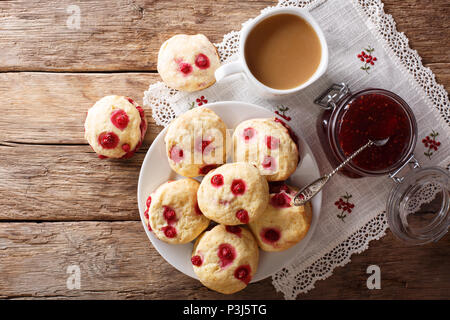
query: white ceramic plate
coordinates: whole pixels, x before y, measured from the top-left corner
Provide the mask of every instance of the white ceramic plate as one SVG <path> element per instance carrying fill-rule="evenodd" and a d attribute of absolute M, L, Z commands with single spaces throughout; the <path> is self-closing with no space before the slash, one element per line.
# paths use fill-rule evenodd
<path fill-rule="evenodd" d="M 151 242 L 165 260 L 177 269 L 190 277 L 197 279 L 190 260 L 194 242 L 181 245 L 171 245 L 156 238 L 146 227 L 144 218 L 145 204 L 147 197 L 159 186 L 168 180 L 174 180 L 184 178 L 171 170 L 166 154 L 164 139 L 167 128 L 161 131 L 152 144 L 146 155 L 141 168 L 138 185 L 138 203 L 140 214 L 144 229 Z M 280 252 L 268 252 L 260 251 L 260 257 L 258 269 L 251 282 L 255 282 L 270 276 L 281 269 L 287 264 L 306 247 L 317 225 L 321 207 L 322 195 L 320 192 L 312 201 L 313 214 L 311 227 L 306 237 L 296 245 L 287 250 Z M 265 118 L 274 117 L 274 113 L 261 107 L 249 103 L 229 101 L 206 104 L 206 107 L 214 111 L 226 124 L 228 129 L 233 129 L 242 121 L 254 118 Z M 314 157 L 309 147 L 299 135 L 299 145 L 301 160 L 297 169 L 289 179 L 290 184 L 300 187 L 320 177 L 320 173 Z"/>

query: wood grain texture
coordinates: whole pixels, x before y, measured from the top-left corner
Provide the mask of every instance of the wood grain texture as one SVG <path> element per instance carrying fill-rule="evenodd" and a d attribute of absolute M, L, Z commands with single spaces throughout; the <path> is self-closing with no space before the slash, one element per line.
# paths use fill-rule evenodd
<path fill-rule="evenodd" d="M 161 129 L 153 122 L 150 109 L 145 108 L 149 122 L 149 128 L 142 147 L 134 157 L 126 161 L 116 160 L 99 160 L 84 139 L 84 121 L 87 110 L 100 98 L 107 94 L 127 95 L 139 101 L 150 83 L 155 82 L 156 74 L 123 73 L 111 74 L 60 74 L 38 73 L 0 73 L 0 96 L 5 97 L 8 108 L 4 108 L 0 120 L 0 198 L 0 220 L 139 220 L 136 196 L 138 176 L 142 162 L 148 147 Z"/>
<path fill-rule="evenodd" d="M 224 299 L 228 296 L 213 292 L 203 286 L 199 282 L 184 275 L 169 265 L 151 246 L 140 222 L 89 222 L 67 223 L 0 223 L 0 298 L 62 298 L 141 299 Z M 69 265 L 79 265 L 81 273 L 81 290 L 68 290 L 66 284 L 68 276 L 66 272 Z M 241 292 L 233 297 L 240 298 L 258 297 L 263 288 L 275 289 L 269 285 L 270 279 L 251 286 L 247 293 Z"/>
<path fill-rule="evenodd" d="M 23 298 L 43 298 L 62 299 L 66 298 L 103 299 L 282 299 L 282 295 L 274 290 L 270 278 L 249 286 L 241 292 L 231 295 L 223 295 L 207 289 L 197 281 L 179 272 L 165 262 L 148 241 L 140 222 L 48 222 L 46 223 L 0 223 L 0 298 L 6 299 Z M 336 268 L 334 276 L 325 281 L 316 282 L 317 288 L 306 295 L 300 295 L 300 299 L 406 299 L 418 297 L 429 299 L 450 298 L 450 253 L 447 248 L 450 244 L 450 236 L 445 237 L 439 244 L 432 244 L 418 248 L 408 248 L 392 238 L 390 234 L 381 240 L 371 243 L 371 248 L 360 255 L 353 257 L 353 263 L 347 265 L 343 268 Z M 370 264 L 378 264 L 381 269 L 381 290 L 368 290 L 366 286 L 367 275 L 366 270 Z M 67 269 L 68 265 L 79 265 L 81 273 L 81 290 L 68 290 L 66 284 L 68 278 Z"/>
<path fill-rule="evenodd" d="M 157 1 L 151 0 L 129 0 L 76 2 L 69 0 L 57 1 L 18 0 L 14 1 L 0 1 L 0 46 L 2 50 L 0 58 L 0 70 L 35 70 L 80 71 L 155 70 L 159 47 L 167 39 L 173 35 L 180 33 L 192 34 L 203 33 L 213 42 L 220 42 L 224 34 L 240 27 L 247 17 L 255 16 L 266 6 L 273 5 L 274 1 L 266 0 L 241 1 L 237 0 L 204 0 L 195 2 L 166 0 Z M 80 11 L 80 29 L 69 29 L 66 24 L 70 14 L 66 12 L 68 5 L 78 4 Z"/>
<path fill-rule="evenodd" d="M 177 33 L 203 33 L 214 42 L 220 42 L 224 34 L 234 30 L 239 30 L 243 22 L 259 13 L 262 9 L 277 2 L 270 0 L 254 0 L 250 1 L 226 0 L 184 2 L 169 0 L 118 0 L 105 2 L 101 0 L 77 2 L 81 10 L 80 29 L 69 29 L 66 24 L 70 14 L 66 11 L 69 5 L 75 4 L 72 0 L 54 1 L 24 0 L 0 1 L 0 70 L 47 71 L 80 71 L 155 70 L 158 50 L 164 40 Z M 396 0 L 386 0 L 384 9 L 396 18 L 399 30 L 404 31 L 409 38 L 412 46 L 420 52 L 425 63 L 449 62 L 449 47 L 444 45 L 450 37 L 449 19 L 450 5 L 447 0 L 424 1 L 418 0 L 400 1 Z"/>
<path fill-rule="evenodd" d="M 21 73 L 0 73 L 0 96 L 8 107 L 2 108 L 2 117 L 0 117 L 0 142 L 28 143 L 33 144 L 86 144 L 84 137 L 84 122 L 87 110 L 99 99 L 106 95 L 113 94 L 129 96 L 142 104 L 143 93 L 149 85 L 159 79 L 158 74 L 132 73 L 99 74 L 35 73 L 19 72 Z M 154 139 L 161 128 L 155 125 L 150 109 L 144 108 L 149 122 L 149 128 L 143 145 L 147 145 Z"/>
<path fill-rule="evenodd" d="M 397 30 L 405 33 L 409 40 L 410 47 L 418 51 L 424 64 L 433 63 L 449 62 L 450 58 L 449 46 L 450 30 L 450 2 L 446 0 L 432 0 L 428 1 L 414 0 L 401 1 L 395 0 L 383 0 L 385 12 L 393 16 L 397 26 Z"/>
<path fill-rule="evenodd" d="M 74 1 L 0 0 L 0 96 L 2 103 L 0 124 L 0 298 L 105 299 L 282 299 L 283 295 L 275 292 L 270 279 L 259 282 L 232 296 L 225 296 L 209 290 L 167 264 L 148 241 L 140 223 L 136 203 L 136 188 L 139 171 L 145 152 L 161 128 L 155 125 L 148 110 L 149 129 L 142 150 L 129 161 L 100 161 L 83 139 L 83 123 L 86 110 L 98 99 L 107 94 L 127 95 L 140 102 L 144 90 L 160 77 L 154 72 L 160 43 L 175 33 L 204 33 L 214 42 L 221 42 L 224 33 L 240 29 L 241 23 L 258 14 L 261 9 L 276 2 L 268 0 L 226 0 L 189 2 L 170 0 L 121 0 L 104 2 L 100 0 L 77 2 L 81 9 L 81 30 L 67 29 L 67 6 Z M 386 237 L 371 243 L 368 250 L 352 257 L 352 263 L 336 268 L 329 279 L 316 282 L 316 288 L 298 299 L 450 299 L 450 235 L 445 236 L 440 242 L 420 247 L 406 247 L 389 233 Z M 447 90 L 450 86 L 449 26 L 450 4 L 447 0 L 422 1 L 418 0 L 384 0 L 386 12 L 393 15 L 399 31 L 406 32 L 412 48 L 418 50 L 425 65 L 430 67 Z M 366 268 L 373 263 L 381 267 L 382 290 L 367 290 L 366 285 Z M 66 290 L 67 265 L 80 264 L 82 275 L 81 290 Z M 96 73 L 61 73 L 59 72 L 92 72 Z"/>
<path fill-rule="evenodd" d="M 100 160 L 88 145 L 38 145 L 8 144 L 0 147 L 0 220 L 135 220 L 139 219 L 137 204 L 137 184 L 141 165 L 145 155 L 146 149 L 141 150 L 132 158 L 126 161 L 118 160 Z"/>

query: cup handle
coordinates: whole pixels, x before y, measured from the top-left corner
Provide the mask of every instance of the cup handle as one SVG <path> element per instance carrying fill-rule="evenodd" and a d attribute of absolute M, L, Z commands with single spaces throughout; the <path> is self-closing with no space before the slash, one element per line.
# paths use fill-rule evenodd
<path fill-rule="evenodd" d="M 244 71 L 242 65 L 243 64 L 239 61 L 235 61 L 224 65 L 218 68 L 215 72 L 215 78 L 217 82 L 221 81 L 224 78 L 230 75 L 242 72 Z"/>

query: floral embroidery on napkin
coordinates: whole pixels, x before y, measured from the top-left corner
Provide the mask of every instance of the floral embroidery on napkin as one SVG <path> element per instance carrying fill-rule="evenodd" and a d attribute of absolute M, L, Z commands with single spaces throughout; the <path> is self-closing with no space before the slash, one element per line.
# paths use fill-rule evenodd
<path fill-rule="evenodd" d="M 371 54 L 376 50 L 369 45 L 368 48 L 366 48 L 357 55 L 357 58 L 359 58 L 361 62 L 364 62 L 364 65 L 360 67 L 360 69 L 366 71 L 366 73 L 369 73 L 369 71 L 371 68 L 371 66 L 375 66 L 374 65 L 377 60 L 377 58 Z"/>
<path fill-rule="evenodd" d="M 352 195 L 346 192 L 346 194 L 341 196 L 338 201 L 335 202 L 335 204 L 340 211 L 341 209 L 341 212 L 337 214 L 337 217 L 343 221 L 344 222 L 345 222 L 344 218 L 345 219 L 349 213 L 351 213 L 353 208 L 355 207 L 354 204 L 349 202 L 349 199 L 352 198 Z"/>
<path fill-rule="evenodd" d="M 202 106 L 204 104 L 208 103 L 208 99 L 207 101 L 204 96 L 200 96 L 202 97 L 196 99 L 196 103 L 197 101 L 198 106 Z"/>
<path fill-rule="evenodd" d="M 432 130 L 432 132 L 422 140 L 423 144 L 424 144 L 425 148 L 428 148 L 428 150 L 424 152 L 424 155 L 428 157 L 430 159 L 434 152 L 432 151 L 437 151 L 439 148 L 441 144 L 440 142 L 436 140 L 436 138 L 439 134 L 439 133 Z"/>
<path fill-rule="evenodd" d="M 208 100 L 204 97 L 206 96 L 201 96 L 194 101 L 196 102 L 192 101 L 189 105 L 189 109 L 192 109 L 197 106 L 201 106 L 208 103 Z"/>
<path fill-rule="evenodd" d="M 289 108 L 282 105 L 280 105 L 276 106 L 277 110 L 275 111 L 275 115 L 276 114 L 284 119 L 284 120 L 289 121 L 291 120 L 291 117 L 286 114 L 289 109 Z"/>

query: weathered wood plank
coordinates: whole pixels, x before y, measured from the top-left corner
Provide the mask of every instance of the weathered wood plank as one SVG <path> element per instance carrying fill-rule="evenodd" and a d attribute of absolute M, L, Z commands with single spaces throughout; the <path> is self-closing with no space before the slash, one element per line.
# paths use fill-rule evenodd
<path fill-rule="evenodd" d="M 134 220 L 138 219 L 136 195 L 138 175 L 146 150 L 161 129 L 153 122 L 150 109 L 146 109 L 149 128 L 142 149 L 131 159 L 124 161 L 99 160 L 84 139 L 84 122 L 86 111 L 96 100 L 105 95 L 113 93 L 132 97 L 138 101 L 142 101 L 143 92 L 156 78 L 156 74 L 128 73 L 106 74 L 63 74 L 41 73 L 2 73 L 0 77 L 0 96 L 6 100 L 0 119 L 0 200 L 0 219 L 5 220 Z"/>
<path fill-rule="evenodd" d="M 158 75 L 149 73 L 79 74 L 31 73 L 23 73 L 0 73 L 0 96 L 4 102 L 0 119 L 0 142 L 36 143 L 43 144 L 85 144 L 84 135 L 84 122 L 87 110 L 101 97 L 111 94 L 124 95 L 135 99 L 138 103 L 142 103 L 143 94 L 150 84 L 159 80 Z M 150 109 L 145 108 L 149 126 L 144 145 L 148 145 L 156 136 L 161 129 L 153 121 Z"/>
<path fill-rule="evenodd" d="M 0 298 L 49 298 L 122 299 L 196 299 L 204 298 L 223 299 L 227 297 L 204 288 L 199 282 L 184 275 L 169 265 L 150 244 L 140 222 L 115 222 L 111 223 L 79 222 L 75 223 L 0 223 Z M 250 286 L 246 293 L 235 294 L 235 298 L 264 297 L 262 288 L 272 291 L 271 297 L 275 297 L 269 280 Z M 81 273 L 81 290 L 68 290 L 66 284 L 68 276 L 67 270 L 68 265 L 79 265 Z"/>
<path fill-rule="evenodd" d="M 158 50 L 163 41 L 176 33 L 203 33 L 214 42 L 220 42 L 224 33 L 240 28 L 241 23 L 258 14 L 261 9 L 276 2 L 269 0 L 256 0 L 250 1 L 228 0 L 185 2 L 166 0 L 157 1 L 145 0 L 121 0 L 104 2 L 100 0 L 84 2 L 62 1 L 15 0 L 15 1 L 0 1 L 0 46 L 3 50 L 0 54 L 0 70 L 55 70 L 59 71 L 155 70 Z M 69 29 L 66 22 L 71 15 L 67 11 L 68 5 L 78 5 L 80 9 L 80 29 Z"/>
<path fill-rule="evenodd" d="M 127 162 L 98 160 L 83 140 L 83 124 L 85 111 L 99 98 L 110 93 L 129 95 L 139 101 L 148 85 L 159 78 L 156 74 L 136 73 L 110 74 L 81 74 L 9 73 L 0 75 L 0 94 L 3 104 L 0 128 L 0 220 L 137 220 L 136 187 L 139 169 L 146 149 L 160 129 L 151 123 L 143 151 Z M 174 1 L 116 1 L 107 3 L 96 0 L 82 3 L 82 30 L 69 30 L 66 26 L 68 0 L 48 2 L 15 0 L 0 2 L 0 71 L 27 70 L 81 71 L 154 70 L 158 47 L 166 37 L 179 32 L 203 32 L 215 42 L 220 41 L 224 33 L 239 28 L 242 22 L 255 15 L 273 1 L 199 1 L 191 5 Z M 44 297 L 55 298 L 216 299 L 231 298 L 211 291 L 177 271 L 165 262 L 148 242 L 139 221 L 123 222 L 0 222 L 0 298 L 23 298 Z M 422 247 L 406 247 L 389 235 L 371 244 L 368 250 L 352 258 L 352 263 L 334 270 L 334 275 L 325 281 L 317 281 L 315 289 L 300 299 L 450 299 L 450 256 L 448 235 L 439 242 Z M 404 31 L 409 38 L 411 47 L 418 50 L 425 64 L 431 67 L 440 82 L 448 89 L 450 84 L 448 39 L 450 34 L 449 22 L 450 2 L 443 0 L 429 2 L 384 0 L 386 11 L 394 16 L 400 31 Z M 282 298 L 267 279 L 231 297 L 239 299 L 257 299 Z M 69 291 L 66 287 L 66 267 L 71 264 L 79 264 L 82 272 L 82 286 L 80 291 Z M 380 265 L 382 274 L 382 290 L 367 290 L 366 285 L 366 267 L 372 264 Z"/>
<path fill-rule="evenodd" d="M 280 293 L 276 293 L 269 279 L 251 285 L 241 292 L 230 296 L 222 295 L 207 289 L 198 282 L 179 272 L 168 264 L 150 244 L 140 222 L 88 222 L 68 223 L 57 222 L 53 223 L 0 223 L 0 298 L 39 298 L 128 299 L 278 299 L 283 297 Z M 397 241 L 390 234 L 381 240 L 371 243 L 371 247 L 360 255 L 354 255 L 352 263 L 335 270 L 334 275 L 326 281 L 316 282 L 316 288 L 307 295 L 300 295 L 299 299 L 406 299 L 419 298 L 450 299 L 450 253 L 448 249 L 450 237 L 446 236 L 441 242 L 420 247 L 408 247 Z M 366 269 L 371 263 L 381 267 L 381 290 L 368 290 L 366 286 Z M 81 290 L 68 290 L 66 284 L 68 276 L 66 268 L 70 265 L 79 265 L 81 273 Z"/>
<path fill-rule="evenodd" d="M 0 146 L 0 211 L 0 220 L 136 220 L 140 218 L 137 207 L 137 184 L 140 169 L 146 150 L 140 150 L 133 158 L 126 160 L 100 160 L 88 145 L 73 146 L 57 145 L 32 145 L 10 144 L 6 146 Z"/>
<path fill-rule="evenodd" d="M 158 50 L 164 40 L 177 33 L 204 33 L 214 42 L 220 42 L 224 34 L 233 30 L 239 30 L 242 22 L 257 15 L 261 9 L 277 2 L 273 0 L 255 0 L 251 1 L 229 0 L 200 0 L 190 3 L 167 0 L 156 1 L 144 0 L 121 0 L 105 2 L 100 0 L 76 3 L 80 8 L 80 29 L 69 29 L 66 24 L 70 14 L 65 10 L 75 2 L 68 0 L 58 1 L 15 0 L 0 2 L 0 71 L 31 71 L 74 71 L 155 70 Z M 401 1 L 385 0 L 385 10 L 394 16 L 398 24 L 398 29 L 406 33 L 410 40 L 412 47 L 418 50 L 426 63 L 445 62 L 449 60 L 448 40 L 450 36 L 449 19 L 450 5 L 447 0 L 424 1 L 416 0 Z"/>
<path fill-rule="evenodd" d="M 307 299 L 347 299 L 393 299 L 397 300 L 410 299 L 450 299 L 450 252 L 449 248 L 450 240 L 450 235 L 448 234 L 438 242 L 421 246 L 409 246 L 396 239 L 388 229 L 387 235 L 379 240 L 371 242 L 369 248 L 361 254 L 351 256 L 351 262 L 343 267 L 338 267 L 333 271 L 333 275 L 325 281 L 318 281 L 314 289 L 304 297 Z M 367 268 L 371 265 L 376 265 L 380 267 L 381 279 L 381 290 L 368 290 L 366 283 L 368 277 Z"/>
<path fill-rule="evenodd" d="M 19 73 L 0 73 L 0 96 L 6 107 L 2 108 L 2 117 L 0 117 L 0 142 L 34 143 L 43 144 L 85 144 L 84 135 L 84 123 L 86 112 L 100 97 L 110 94 L 128 95 L 142 104 L 143 93 L 150 84 L 160 80 L 158 75 L 149 73 L 113 73 L 99 74 L 95 73 L 81 74 L 17 72 Z M 436 72 L 437 78 L 446 88 L 450 88 L 450 62 L 427 65 Z M 156 126 L 151 116 L 151 109 L 146 109 L 149 127 L 144 146 L 148 145 L 162 129 Z"/>
<path fill-rule="evenodd" d="M 397 30 L 405 33 L 409 40 L 410 47 L 418 51 L 424 63 L 433 63 L 448 62 L 450 59 L 449 45 L 450 31 L 450 21 L 448 18 L 450 15 L 450 2 L 446 0 L 435 0 L 431 1 L 411 0 L 402 1 L 394 0 L 383 0 L 385 12 L 392 15 L 397 25 Z"/>

